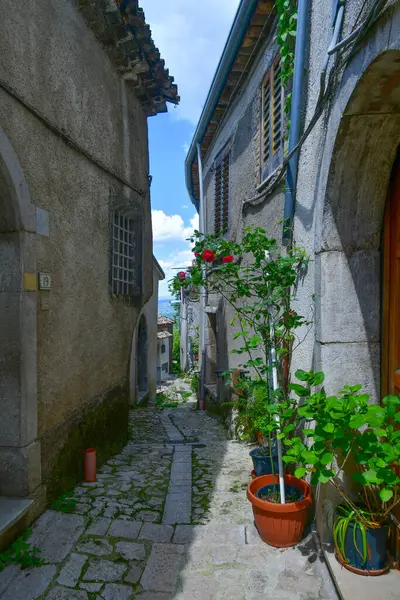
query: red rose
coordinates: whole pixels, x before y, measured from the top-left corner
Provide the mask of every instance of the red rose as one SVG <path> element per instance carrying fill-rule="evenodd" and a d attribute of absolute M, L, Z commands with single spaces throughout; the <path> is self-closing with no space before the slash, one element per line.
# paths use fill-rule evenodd
<path fill-rule="evenodd" d="M 204 250 L 203 254 L 202 255 L 202 260 L 203 260 L 209 263 L 213 262 L 215 258 L 215 255 L 213 251 L 209 250 Z"/>
<path fill-rule="evenodd" d="M 227 255 L 229 256 L 224 256 L 222 259 L 222 263 L 229 263 L 233 262 L 234 258 L 232 255 Z"/>
<path fill-rule="evenodd" d="M 194 256 L 197 257 L 201 254 L 198 252 L 194 252 Z"/>
<path fill-rule="evenodd" d="M 186 276 L 185 272 L 182 271 L 178 273 L 178 277 L 180 281 L 183 281 L 184 280 Z"/>
<path fill-rule="evenodd" d="M 294 317 L 296 313 L 292 311 L 288 311 L 288 312 L 287 314 L 292 317 Z"/>

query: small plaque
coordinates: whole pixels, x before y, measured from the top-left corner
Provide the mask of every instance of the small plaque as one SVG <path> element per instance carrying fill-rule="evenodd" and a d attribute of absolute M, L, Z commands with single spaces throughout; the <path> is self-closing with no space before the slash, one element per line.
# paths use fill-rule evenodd
<path fill-rule="evenodd" d="M 41 310 L 49 310 L 50 308 L 50 294 L 41 294 L 40 301 L 40 306 Z"/>
<path fill-rule="evenodd" d="M 45 273 L 39 273 L 39 289 L 42 290 L 51 290 L 51 277 L 49 274 Z"/>

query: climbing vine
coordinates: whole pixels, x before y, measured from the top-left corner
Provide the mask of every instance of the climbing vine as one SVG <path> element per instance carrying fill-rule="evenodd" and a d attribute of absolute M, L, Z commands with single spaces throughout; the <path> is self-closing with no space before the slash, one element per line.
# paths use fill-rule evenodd
<path fill-rule="evenodd" d="M 294 69 L 295 43 L 297 24 L 297 0 L 276 0 L 275 5 L 278 16 L 277 31 L 277 43 L 279 47 L 281 60 L 281 71 L 280 76 L 282 85 L 285 89 L 293 76 Z M 285 102 L 285 114 L 290 115 L 292 92 L 287 92 Z"/>

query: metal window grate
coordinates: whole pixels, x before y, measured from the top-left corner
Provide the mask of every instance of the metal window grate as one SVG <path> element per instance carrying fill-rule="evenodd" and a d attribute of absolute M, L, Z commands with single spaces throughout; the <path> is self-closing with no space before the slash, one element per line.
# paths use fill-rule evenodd
<path fill-rule="evenodd" d="M 112 258 L 111 281 L 112 293 L 118 296 L 132 296 L 134 291 L 134 251 L 135 247 L 134 236 L 134 223 L 132 219 L 117 211 L 113 212 L 112 235 Z"/>

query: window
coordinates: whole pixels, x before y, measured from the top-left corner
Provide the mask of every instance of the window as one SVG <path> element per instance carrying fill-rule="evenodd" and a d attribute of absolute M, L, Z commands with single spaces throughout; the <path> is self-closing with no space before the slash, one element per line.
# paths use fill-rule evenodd
<path fill-rule="evenodd" d="M 219 156 L 216 161 L 215 170 L 215 213 L 214 226 L 215 234 L 220 234 L 228 232 L 229 218 L 229 182 L 230 160 L 230 148 L 226 148 Z"/>
<path fill-rule="evenodd" d="M 162 366 L 162 371 L 163 371 L 167 372 L 168 370 L 168 363 L 163 363 Z"/>
<path fill-rule="evenodd" d="M 129 217 L 118 211 L 114 211 L 112 215 L 111 254 L 111 271 L 110 275 L 111 293 L 116 296 L 123 297 L 128 299 L 141 294 L 141 223 Z"/>
<path fill-rule="evenodd" d="M 283 125 L 284 117 L 284 95 L 280 76 L 281 70 L 279 54 L 267 72 L 263 82 L 262 93 L 262 161 L 261 176 L 263 180 L 269 176 L 279 165 L 282 161 L 283 157 L 284 135 Z"/>
<path fill-rule="evenodd" d="M 166 348 L 165 344 L 162 344 L 161 349 L 161 353 L 165 353 L 166 349 Z"/>

